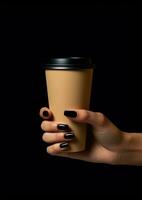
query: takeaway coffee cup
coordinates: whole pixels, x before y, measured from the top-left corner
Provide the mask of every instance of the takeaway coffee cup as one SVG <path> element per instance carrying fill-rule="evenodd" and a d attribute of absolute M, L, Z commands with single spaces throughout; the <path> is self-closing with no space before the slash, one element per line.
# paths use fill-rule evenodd
<path fill-rule="evenodd" d="M 75 139 L 69 142 L 69 148 L 66 152 L 77 152 L 85 150 L 86 140 L 87 128 L 87 124 L 77 123 L 70 120 L 64 115 L 64 110 L 71 109 L 89 109 L 90 100 L 91 96 L 91 91 L 93 72 L 93 65 L 90 59 L 82 57 L 70 57 L 66 58 L 53 58 L 48 61 L 44 66 L 46 79 L 48 99 L 49 107 L 53 113 L 55 122 L 63 123 L 68 124 L 75 135 Z"/>

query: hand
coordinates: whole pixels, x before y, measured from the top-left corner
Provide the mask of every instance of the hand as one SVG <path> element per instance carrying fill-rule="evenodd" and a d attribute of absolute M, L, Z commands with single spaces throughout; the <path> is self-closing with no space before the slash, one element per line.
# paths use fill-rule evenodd
<path fill-rule="evenodd" d="M 52 121 L 53 113 L 49 109 L 44 107 L 40 111 L 40 116 L 45 120 L 41 123 L 41 127 L 44 132 L 42 139 L 49 144 L 50 144 L 47 148 L 47 152 L 54 155 L 63 156 L 75 159 L 85 160 L 86 161 L 98 163 L 102 163 L 115 164 L 120 153 L 123 148 L 125 139 L 125 134 L 121 131 L 106 117 L 102 113 L 96 112 L 92 112 L 87 110 L 75 109 L 73 113 L 77 115 L 76 117 L 68 117 L 69 119 L 79 123 L 86 123 L 92 126 L 92 131 L 88 132 L 87 145 L 86 150 L 82 152 L 72 153 L 65 153 L 65 152 L 69 145 L 69 142 L 74 139 L 75 135 L 71 131 L 71 129 L 69 133 L 68 128 L 71 128 L 66 125 L 60 122 Z"/>

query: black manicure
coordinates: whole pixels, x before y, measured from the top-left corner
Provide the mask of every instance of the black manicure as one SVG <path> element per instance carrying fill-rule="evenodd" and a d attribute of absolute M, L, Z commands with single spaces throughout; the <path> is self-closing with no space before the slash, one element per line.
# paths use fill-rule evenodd
<path fill-rule="evenodd" d="M 69 144 L 65 142 L 60 144 L 60 148 L 66 148 L 70 145 Z"/>
<path fill-rule="evenodd" d="M 43 111 L 43 116 L 48 117 L 49 115 L 48 111 Z"/>
<path fill-rule="evenodd" d="M 69 117 L 73 117 L 73 118 L 77 117 L 77 112 L 75 111 L 71 111 L 65 110 L 64 113 L 65 116 Z"/>
<path fill-rule="evenodd" d="M 70 130 L 69 126 L 66 124 L 58 124 L 57 127 L 59 130 Z"/>
<path fill-rule="evenodd" d="M 73 139 L 75 137 L 74 133 L 65 133 L 64 136 L 65 139 Z"/>

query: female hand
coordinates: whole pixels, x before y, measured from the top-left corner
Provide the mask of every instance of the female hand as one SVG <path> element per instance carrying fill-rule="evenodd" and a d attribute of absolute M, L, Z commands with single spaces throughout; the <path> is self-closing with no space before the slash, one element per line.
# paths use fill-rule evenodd
<path fill-rule="evenodd" d="M 40 116 L 45 120 L 41 122 L 41 127 L 44 132 L 42 139 L 49 144 L 50 144 L 47 148 L 47 152 L 54 155 L 63 156 L 75 159 L 85 160 L 86 161 L 98 163 L 103 163 L 114 164 L 118 162 L 120 156 L 120 152 L 124 150 L 125 140 L 125 134 L 121 131 L 106 117 L 102 113 L 79 109 L 69 110 L 64 112 L 64 115 L 69 118 L 69 119 L 78 123 L 86 123 L 92 126 L 92 131 L 88 132 L 87 137 L 88 135 L 86 150 L 82 152 L 72 153 L 67 153 L 65 152 L 68 148 L 71 140 L 75 140 L 75 134 L 73 134 L 71 130 L 69 131 L 70 127 L 66 124 L 61 123 L 63 122 L 52 121 L 53 114 L 52 111 L 45 107 L 40 110 Z"/>

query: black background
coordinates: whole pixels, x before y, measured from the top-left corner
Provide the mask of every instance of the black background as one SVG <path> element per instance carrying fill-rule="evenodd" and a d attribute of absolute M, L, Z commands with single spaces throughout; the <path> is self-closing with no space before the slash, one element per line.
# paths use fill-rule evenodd
<path fill-rule="evenodd" d="M 0 35 L 1 51 L 1 99 L 4 103 L 2 104 L 3 118 L 1 134 L 1 140 L 2 154 L 1 171 L 2 191 L 8 194 L 54 194 L 58 195 L 71 194 L 88 194 L 92 195 L 101 194 L 138 194 L 139 188 L 139 180 L 141 180 L 141 167 L 127 166 L 114 166 L 102 164 L 93 164 L 79 161 L 53 157 L 46 154 L 46 146 L 41 140 L 40 119 L 38 115 L 40 107 L 48 105 L 47 100 L 44 72 L 40 67 L 40 63 L 45 62 L 49 56 L 92 56 L 96 64 L 97 69 L 95 74 L 92 95 L 91 110 L 103 112 L 107 116 L 122 130 L 132 132 L 141 132 L 142 129 L 139 118 L 139 110 L 137 105 L 136 82 L 136 10 L 135 5 L 122 4 L 116 5 L 107 5 L 103 4 L 91 5 L 85 5 L 0 5 L 0 27 L 1 31 Z"/>

